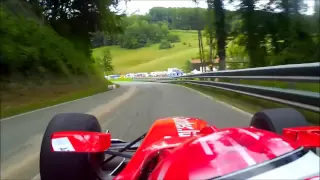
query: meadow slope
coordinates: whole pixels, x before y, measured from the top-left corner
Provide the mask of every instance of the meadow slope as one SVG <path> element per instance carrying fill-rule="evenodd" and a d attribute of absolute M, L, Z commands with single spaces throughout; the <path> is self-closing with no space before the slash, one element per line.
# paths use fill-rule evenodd
<path fill-rule="evenodd" d="M 113 58 L 112 62 L 116 73 L 142 72 L 146 72 L 166 70 L 171 67 L 182 68 L 185 64 L 186 60 L 189 60 L 197 56 L 199 51 L 198 46 L 197 36 L 197 32 L 195 31 L 175 30 L 171 30 L 171 34 L 172 33 L 179 35 L 181 41 L 177 43 L 171 43 L 175 46 L 170 49 L 159 50 L 159 44 L 154 44 L 149 47 L 145 47 L 137 49 L 124 49 L 117 46 L 110 46 L 100 47 L 93 50 L 93 55 L 96 59 L 96 57 L 101 57 L 104 49 L 109 48 L 111 52 Z"/>

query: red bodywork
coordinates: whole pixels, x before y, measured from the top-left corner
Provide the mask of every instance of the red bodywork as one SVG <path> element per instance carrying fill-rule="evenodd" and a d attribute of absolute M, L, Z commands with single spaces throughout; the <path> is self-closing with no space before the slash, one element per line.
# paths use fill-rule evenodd
<path fill-rule="evenodd" d="M 250 127 L 246 128 L 227 128 L 219 129 L 214 126 L 209 126 L 206 121 L 196 118 L 174 117 L 157 120 L 152 126 L 142 143 L 135 153 L 133 157 L 122 172 L 114 178 L 117 180 L 134 180 L 138 179 L 150 160 L 158 157 L 157 165 L 153 167 L 152 173 L 148 176 L 148 180 L 159 179 L 207 179 L 228 174 L 275 158 L 286 153 L 294 151 L 302 146 L 309 147 L 320 147 L 320 127 L 304 127 L 284 129 L 283 136 L 278 135 L 274 133 Z"/>
<path fill-rule="evenodd" d="M 89 132 L 73 131 L 65 131 L 61 132 L 56 132 L 52 135 L 51 140 L 52 150 L 57 152 L 60 151 L 67 151 L 86 152 L 102 152 L 109 148 L 111 144 L 111 135 L 108 133 Z M 67 144 L 69 140 L 70 144 Z M 66 140 L 67 137 L 67 142 Z"/>
<path fill-rule="evenodd" d="M 283 130 L 283 135 L 286 137 L 291 139 L 304 146 L 309 148 L 320 147 L 320 127 L 318 126 L 309 126 L 307 127 L 301 127 L 291 128 L 287 128 Z"/>

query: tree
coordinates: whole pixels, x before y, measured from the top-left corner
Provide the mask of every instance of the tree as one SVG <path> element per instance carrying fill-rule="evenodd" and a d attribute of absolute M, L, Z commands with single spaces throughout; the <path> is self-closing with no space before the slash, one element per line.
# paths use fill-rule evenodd
<path fill-rule="evenodd" d="M 207 1 L 208 5 L 207 22 L 206 31 L 207 31 L 209 38 L 209 60 L 211 63 L 212 64 L 214 63 L 213 58 L 213 47 L 214 31 L 214 8 L 211 2 L 210 4 L 210 1 Z"/>
<path fill-rule="evenodd" d="M 152 23 L 153 22 L 157 22 L 166 21 L 170 24 L 167 26 L 171 29 L 196 30 L 200 28 L 200 29 L 204 29 L 206 16 L 206 12 L 205 9 L 201 8 L 171 8 L 155 7 L 151 9 L 150 8 L 149 15 L 151 18 Z"/>
<path fill-rule="evenodd" d="M 225 62 L 226 54 L 225 50 L 226 42 L 226 38 L 225 19 L 225 12 L 223 6 L 222 0 L 207 0 L 208 7 L 209 12 L 213 7 L 214 11 L 215 27 L 217 42 L 217 48 L 219 59 L 219 70 L 225 70 Z"/>
<path fill-rule="evenodd" d="M 205 62 L 203 49 L 202 36 L 201 30 L 196 31 L 198 32 L 198 39 L 199 53 L 201 65 L 202 69 L 201 67 L 201 71 L 205 70 Z"/>
<path fill-rule="evenodd" d="M 186 72 L 190 72 L 194 69 L 192 69 L 192 64 L 190 60 L 186 60 L 184 66 L 183 65 L 183 70 Z"/>
<path fill-rule="evenodd" d="M 135 20 L 130 23 L 128 23 L 128 25 L 125 29 L 124 34 L 120 35 L 119 42 L 121 47 L 131 49 L 135 49 L 139 48 L 144 47 L 151 44 L 158 43 L 162 40 L 166 39 L 173 42 L 174 41 L 178 41 L 178 38 L 174 35 L 169 33 L 168 23 L 166 22 L 149 23 L 148 21 L 140 19 L 141 18 L 136 18 Z"/>
<path fill-rule="evenodd" d="M 100 60 L 100 64 L 102 65 L 103 70 L 105 73 L 112 72 L 113 70 L 112 62 L 112 58 L 111 53 L 109 49 L 105 49 L 107 50 L 104 50 L 103 55 L 104 53 L 103 57 L 104 58 Z"/>
<path fill-rule="evenodd" d="M 163 40 L 160 42 L 159 49 L 168 49 L 172 48 L 172 46 L 170 42 L 166 40 Z"/>
<path fill-rule="evenodd" d="M 246 45 L 246 50 L 248 51 L 250 62 L 251 67 L 255 67 L 264 66 L 266 65 L 265 58 L 265 50 L 261 43 L 264 39 L 264 35 L 260 32 L 259 31 L 260 24 L 258 23 L 259 21 L 257 18 L 257 14 L 255 10 L 255 5 L 256 1 L 254 0 L 242 0 L 240 10 L 242 14 L 243 22 L 244 34 L 245 32 L 247 40 Z"/>
<path fill-rule="evenodd" d="M 315 0 L 315 11 L 314 18 L 316 22 L 315 22 L 317 29 L 317 37 L 318 35 L 317 42 L 317 52 L 315 56 L 317 58 L 319 58 L 320 56 L 320 4 L 319 0 Z"/>
<path fill-rule="evenodd" d="M 248 57 L 247 53 L 245 49 L 245 46 L 241 46 L 239 42 L 243 38 L 243 34 L 242 36 L 238 36 L 238 37 L 228 42 L 227 47 L 227 51 L 226 51 L 228 59 L 229 65 L 228 63 L 228 68 L 233 69 L 242 69 L 247 67 Z"/>
<path fill-rule="evenodd" d="M 121 15 L 116 15 L 114 11 L 113 13 L 110 8 L 112 6 L 117 6 L 119 0 L 38 0 L 24 0 L 31 3 L 35 6 L 37 1 L 40 7 L 42 7 L 44 16 L 56 32 L 60 35 L 69 39 L 74 42 L 75 46 L 80 49 L 89 57 L 91 56 L 91 44 L 90 40 L 92 32 L 99 30 L 104 31 L 111 33 L 121 32 L 122 28 L 120 24 Z"/>

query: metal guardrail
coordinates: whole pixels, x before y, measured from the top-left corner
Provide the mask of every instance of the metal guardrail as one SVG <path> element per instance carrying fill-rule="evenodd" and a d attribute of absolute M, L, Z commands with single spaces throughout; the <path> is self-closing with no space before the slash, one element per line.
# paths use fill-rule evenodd
<path fill-rule="evenodd" d="M 316 112 L 320 112 L 320 90 L 316 92 L 297 90 L 293 88 L 288 89 L 271 87 L 242 84 L 236 83 L 240 80 L 252 80 L 275 81 L 281 81 L 290 83 L 294 86 L 292 83 L 318 83 L 320 87 L 320 63 L 307 63 L 305 64 L 301 64 L 285 65 L 266 67 L 235 70 L 229 70 L 213 72 L 208 72 L 199 74 L 187 75 L 173 78 L 167 77 L 140 78 L 133 80 L 139 81 L 143 81 L 167 83 L 183 83 L 215 88 L 251 96 L 297 107 Z M 227 79 L 235 82 L 222 82 Z"/>

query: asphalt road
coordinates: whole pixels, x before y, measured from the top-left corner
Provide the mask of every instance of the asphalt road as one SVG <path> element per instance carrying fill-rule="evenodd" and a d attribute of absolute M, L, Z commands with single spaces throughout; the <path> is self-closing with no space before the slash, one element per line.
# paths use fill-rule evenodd
<path fill-rule="evenodd" d="M 4 119 L 0 121 L 1 129 L 1 179 L 37 179 L 38 171 L 38 158 L 41 140 L 46 127 L 52 117 L 57 113 L 70 112 L 80 112 L 94 114 L 99 120 L 103 128 L 111 131 L 113 138 L 120 138 L 129 141 L 134 139 L 148 130 L 153 121 L 159 118 L 170 116 L 191 116 L 201 118 L 219 127 L 242 126 L 247 126 L 250 120 L 251 115 L 209 98 L 192 90 L 177 85 L 154 83 L 132 83 L 122 83 L 120 88 L 115 90 L 86 98 L 63 104 L 31 112 L 10 118 Z"/>

